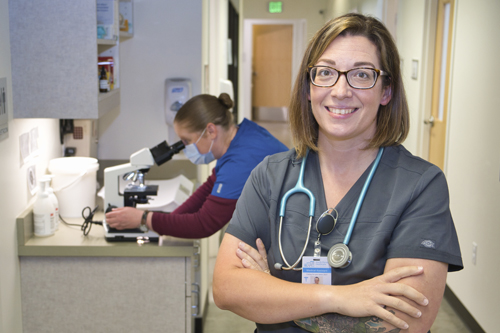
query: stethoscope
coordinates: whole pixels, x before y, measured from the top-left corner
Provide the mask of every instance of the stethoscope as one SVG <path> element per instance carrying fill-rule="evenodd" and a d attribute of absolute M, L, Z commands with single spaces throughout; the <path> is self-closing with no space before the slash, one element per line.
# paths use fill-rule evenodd
<path fill-rule="evenodd" d="M 275 269 L 280 270 L 292 270 L 299 271 L 303 269 L 296 267 L 302 259 L 306 250 L 309 239 L 315 207 L 315 197 L 311 191 L 304 186 L 303 182 L 304 172 L 309 151 L 309 148 L 302 160 L 298 179 L 295 187 L 286 192 L 281 201 L 279 214 L 280 218 L 278 237 L 279 250 L 286 267 L 278 263 L 275 264 Z M 308 230 L 306 240 L 300 256 L 292 266 L 288 263 L 283 252 L 281 241 L 282 224 L 285 213 L 286 204 L 289 197 L 296 193 L 303 193 L 307 195 L 310 201 L 309 210 L 309 219 Z M 328 252 L 327 258 L 330 265 L 334 268 L 346 268 L 352 263 L 352 254 L 348 247 L 349 242 L 366 193 L 380 161 L 384 148 L 381 146 L 360 194 L 351 219 L 348 230 L 343 242 L 333 245 Z M 327 235 L 334 229 L 337 218 L 332 215 L 335 209 L 330 208 L 320 216 L 316 224 L 316 228 L 318 232 L 318 238 L 315 243 L 314 256 L 319 258 L 321 250 L 320 235 Z"/>

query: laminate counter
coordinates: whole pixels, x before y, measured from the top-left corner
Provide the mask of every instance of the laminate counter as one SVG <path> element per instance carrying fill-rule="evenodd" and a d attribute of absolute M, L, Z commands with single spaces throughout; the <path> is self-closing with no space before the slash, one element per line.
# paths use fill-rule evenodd
<path fill-rule="evenodd" d="M 99 257 L 103 256 L 122 257 L 189 257 L 193 255 L 193 248 L 199 242 L 196 240 L 182 239 L 168 236 L 161 236 L 158 242 L 143 243 L 133 242 L 108 242 L 104 237 L 104 230 L 102 226 L 98 225 L 93 225 L 88 235 L 84 236 L 79 226 L 69 226 L 61 222 L 59 228 L 54 235 L 46 237 L 38 237 L 34 236 L 32 207 L 30 207 L 17 217 L 18 256 L 61 256 L 65 257 L 94 256 Z M 68 218 L 64 220 L 72 224 L 83 224 L 83 218 Z M 103 217 L 103 212 L 97 212 L 94 217 L 94 221 L 102 221 Z"/>

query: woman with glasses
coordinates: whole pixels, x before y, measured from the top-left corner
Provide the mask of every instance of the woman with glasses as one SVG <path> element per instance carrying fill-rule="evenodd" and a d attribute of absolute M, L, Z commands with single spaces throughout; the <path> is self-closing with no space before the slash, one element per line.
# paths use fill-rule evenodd
<path fill-rule="evenodd" d="M 411 154 L 401 145 L 409 131 L 409 114 L 401 76 L 398 52 L 388 30 L 378 20 L 358 14 L 348 14 L 330 21 L 312 38 L 304 55 L 293 92 L 290 109 L 290 120 L 295 149 L 268 157 L 254 169 L 245 186 L 220 248 L 214 274 L 213 291 L 216 304 L 257 323 L 256 332 L 395 332 L 409 328 L 409 332 L 427 332 L 435 319 L 443 296 L 447 273 L 463 268 L 458 241 L 450 211 L 447 184 L 443 174 L 439 168 Z M 311 282 L 317 274 L 322 274 L 320 286 Z"/>
<path fill-rule="evenodd" d="M 106 221 L 109 226 L 119 229 L 138 228 L 141 224 L 161 235 L 167 235 L 184 238 L 201 238 L 208 237 L 224 227 L 230 220 L 238 198 L 252 169 L 268 155 L 289 150 L 288 148 L 269 133 L 266 129 L 247 119 L 236 126 L 231 110 L 234 104 L 228 94 L 224 93 L 217 97 L 205 94 L 194 96 L 179 109 L 174 120 L 174 130 L 185 145 L 184 154 L 195 164 L 206 164 L 218 160 L 210 177 L 181 205 L 171 213 L 149 212 L 130 207 L 116 208 L 106 214 Z"/>

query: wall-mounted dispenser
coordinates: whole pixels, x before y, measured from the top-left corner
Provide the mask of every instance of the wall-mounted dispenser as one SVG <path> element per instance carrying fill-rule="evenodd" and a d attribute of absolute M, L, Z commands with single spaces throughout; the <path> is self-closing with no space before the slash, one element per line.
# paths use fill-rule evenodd
<path fill-rule="evenodd" d="M 166 80 L 165 85 L 165 114 L 166 122 L 169 126 L 168 127 L 168 142 L 177 142 L 179 139 L 175 132 L 173 128 L 174 119 L 177 112 L 184 103 L 188 101 L 191 97 L 191 80 L 184 78 L 172 78 Z"/>
<path fill-rule="evenodd" d="M 184 103 L 191 98 L 191 82 L 189 79 L 177 78 L 173 78 L 171 79 L 167 79 L 165 85 L 165 109 L 166 121 L 169 125 L 173 125 L 174 118 L 177 112 Z"/>

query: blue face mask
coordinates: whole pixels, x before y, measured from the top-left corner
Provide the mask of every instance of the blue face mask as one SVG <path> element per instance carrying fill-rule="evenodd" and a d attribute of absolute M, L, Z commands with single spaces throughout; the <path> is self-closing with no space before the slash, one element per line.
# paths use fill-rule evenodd
<path fill-rule="evenodd" d="M 213 144 L 213 139 L 209 150 L 206 154 L 201 154 L 195 144 L 199 142 L 206 130 L 206 128 L 205 128 L 200 137 L 196 142 L 185 146 L 184 153 L 185 155 L 192 163 L 197 164 L 207 164 L 216 159 L 211 151 Z"/>

